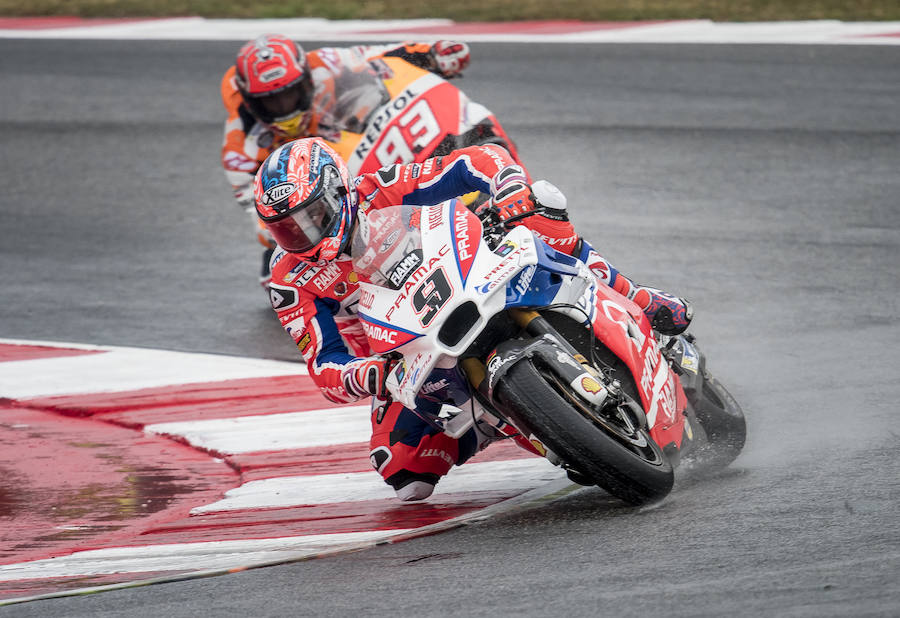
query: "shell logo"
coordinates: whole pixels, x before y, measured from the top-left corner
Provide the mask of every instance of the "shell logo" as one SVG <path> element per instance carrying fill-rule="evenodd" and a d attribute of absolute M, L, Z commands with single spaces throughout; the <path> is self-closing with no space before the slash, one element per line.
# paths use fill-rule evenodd
<path fill-rule="evenodd" d="M 581 387 L 587 392 L 592 394 L 596 394 L 600 392 L 602 388 L 601 384 L 596 380 L 592 377 L 586 376 L 582 378 Z"/>
<path fill-rule="evenodd" d="M 359 279 L 358 274 L 354 271 L 350 271 L 347 277 L 350 283 L 354 284 L 358 283 Z"/>
<path fill-rule="evenodd" d="M 546 456 L 547 452 L 546 448 L 540 441 L 533 437 L 530 437 L 529 440 L 530 443 L 541 456 Z"/>

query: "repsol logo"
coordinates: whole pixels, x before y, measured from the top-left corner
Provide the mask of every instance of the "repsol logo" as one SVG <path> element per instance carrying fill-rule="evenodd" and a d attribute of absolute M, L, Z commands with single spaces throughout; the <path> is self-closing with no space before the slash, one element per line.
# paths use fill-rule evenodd
<path fill-rule="evenodd" d="M 382 108 L 370 123 L 366 132 L 360 143 L 354 151 L 354 155 L 361 158 L 365 157 L 382 134 L 382 130 L 403 110 L 420 94 L 411 88 L 407 88 L 406 90 Z"/>

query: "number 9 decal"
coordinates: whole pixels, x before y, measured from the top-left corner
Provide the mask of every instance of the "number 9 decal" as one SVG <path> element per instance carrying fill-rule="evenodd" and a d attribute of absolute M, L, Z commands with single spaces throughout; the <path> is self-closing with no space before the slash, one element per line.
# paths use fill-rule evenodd
<path fill-rule="evenodd" d="M 429 276 L 425 280 L 414 292 L 412 298 L 412 305 L 417 315 L 421 314 L 419 320 L 423 327 L 427 327 L 451 297 L 453 292 L 443 268 L 439 268 Z"/>

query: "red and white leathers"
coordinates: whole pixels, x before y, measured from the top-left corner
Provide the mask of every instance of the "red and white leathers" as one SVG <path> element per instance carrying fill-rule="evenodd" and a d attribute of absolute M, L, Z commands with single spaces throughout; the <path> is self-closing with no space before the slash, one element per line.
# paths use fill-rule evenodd
<path fill-rule="evenodd" d="M 310 376 L 328 399 L 337 402 L 351 402 L 369 396 L 358 380 L 359 370 L 364 368 L 371 351 L 356 312 L 359 296 L 359 280 L 349 256 L 345 254 L 324 266 L 313 266 L 278 247 L 272 258 L 271 301 L 282 325 L 292 337 L 308 364 Z M 452 439 L 397 402 L 386 405 L 376 400 L 372 416 L 371 461 L 378 472 L 395 488 L 402 499 L 420 499 L 427 496 L 439 478 L 447 473 L 453 465 L 463 463 L 486 441 L 487 435 L 474 429 L 460 439 Z M 429 205 L 473 191 L 490 193 L 492 180 L 499 171 L 515 163 L 508 151 L 498 145 L 471 146 L 421 163 L 391 165 L 375 173 L 359 175 L 354 181 L 360 209 L 375 209 L 402 204 Z M 566 227 L 565 234 L 572 235 L 571 226 L 552 222 L 554 227 Z M 543 216 L 528 217 L 539 228 Z"/>
<path fill-rule="evenodd" d="M 231 66 L 224 74 L 221 84 L 222 100 L 228 114 L 225 124 L 222 151 L 222 164 L 227 178 L 238 204 L 246 209 L 253 209 L 253 176 L 266 157 L 280 145 L 297 138 L 318 135 L 328 138 L 326 111 L 341 93 L 339 78 L 348 71 L 358 70 L 361 64 L 382 57 L 400 57 L 414 65 L 436 72 L 445 77 L 453 77 L 468 64 L 468 47 L 455 48 L 451 42 L 442 41 L 442 46 L 425 43 L 412 43 L 344 48 L 323 48 L 307 52 L 306 57 L 315 90 L 310 116 L 306 126 L 301 128 L 301 133 L 289 136 L 280 134 L 254 117 L 244 103 L 235 81 L 235 66 Z M 266 246 L 275 246 L 261 228 L 260 242 Z"/>
<path fill-rule="evenodd" d="M 282 325 L 291 335 L 309 365 L 310 374 L 325 396 L 335 402 L 353 402 L 368 395 L 354 387 L 350 375 L 359 358 L 370 356 L 367 340 L 356 315 L 359 292 L 358 279 L 349 256 L 344 254 L 323 267 L 311 265 L 278 247 L 272 258 L 271 301 Z M 361 211 L 403 204 L 430 205 L 473 191 L 490 192 L 491 179 L 502 169 L 515 163 L 504 147 L 490 144 L 463 148 L 445 156 L 429 159 L 422 163 L 399 164 L 356 177 L 354 181 Z M 537 216 L 528 219 L 542 219 Z"/>
<path fill-rule="evenodd" d="M 368 375 L 372 354 L 356 311 L 359 300 L 359 280 L 350 257 L 344 254 L 323 266 L 310 265 L 278 247 L 272 259 L 271 301 L 282 325 L 292 337 L 308 364 L 310 376 L 328 399 L 337 402 L 352 402 L 368 396 L 371 390 L 360 382 L 360 374 Z M 373 466 L 404 501 L 428 497 L 441 476 L 447 474 L 452 466 L 462 464 L 496 433 L 475 428 L 459 439 L 451 438 L 399 403 L 375 400 L 373 407 L 370 458 Z M 401 204 L 430 205 L 473 191 L 493 194 L 497 174 L 515 164 L 505 148 L 495 145 L 469 147 L 419 163 L 393 165 L 354 179 L 359 208 L 365 211 Z M 552 219 L 539 214 L 522 219 L 523 223 L 557 248 L 571 250 L 583 248 L 565 215 Z M 435 389 L 447 387 L 455 379 L 451 369 L 433 376 Z"/>
<path fill-rule="evenodd" d="M 559 190 L 545 181 L 539 181 L 530 187 L 522 169 L 511 165 L 492 181 L 492 202 L 500 204 L 499 217 L 505 221 L 511 217 L 519 216 L 534 208 L 535 199 L 542 205 L 541 216 L 526 217 L 521 224 L 528 224 L 532 231 L 551 247 L 580 259 L 591 269 L 598 281 L 612 288 L 635 303 L 646 315 L 655 329 L 664 334 L 673 335 L 685 331 L 692 318 L 692 311 L 689 303 L 655 288 L 640 286 L 620 273 L 585 241 L 579 238 L 568 220 L 565 198 Z"/>
<path fill-rule="evenodd" d="M 691 304 L 684 299 L 676 297 L 656 288 L 639 285 L 619 272 L 588 243 L 581 238 L 572 254 L 586 264 L 594 274 L 597 280 L 607 285 L 635 303 L 649 319 L 654 329 L 666 335 L 679 334 L 687 328 L 693 317 Z"/>

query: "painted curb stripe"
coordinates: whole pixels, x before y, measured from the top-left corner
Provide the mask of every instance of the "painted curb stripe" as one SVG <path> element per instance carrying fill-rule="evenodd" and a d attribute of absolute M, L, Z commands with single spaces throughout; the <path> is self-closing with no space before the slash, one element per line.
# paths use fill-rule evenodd
<path fill-rule="evenodd" d="M 142 585 L 137 573 L 154 574 L 153 582 L 224 573 L 257 565 L 274 564 L 416 536 L 467 521 L 563 479 L 562 471 L 506 442 L 493 445 L 443 479 L 431 499 L 416 504 L 401 504 L 368 464 L 369 405 L 326 408 L 302 365 L 222 356 L 94 346 L 63 345 L 67 353 L 88 353 L 61 357 L 28 347 L 52 344 L 0 340 L 0 351 L 10 358 L 0 364 L 0 408 L 6 424 L 0 423 L 0 433 L 28 431 L 33 443 L 21 439 L 22 452 L 0 452 L 0 466 L 16 475 L 27 474 L 35 478 L 14 487 L 42 488 L 49 522 L 33 521 L 37 534 L 55 526 L 64 545 L 40 547 L 29 553 L 11 545 L 10 564 L 0 565 L 0 597 L 19 595 L 0 604 L 49 595 L 81 594 L 86 583 L 99 583 L 99 590 Z M 172 502 L 169 489 L 138 483 L 134 497 L 123 503 L 117 498 L 128 493 L 113 481 L 112 469 L 130 479 L 146 478 L 151 483 L 167 478 L 183 480 L 182 466 L 195 466 L 208 487 L 199 493 L 187 482 L 183 500 Z M 54 509 L 54 505 L 71 503 L 64 487 L 106 489 L 118 514 L 110 531 L 102 507 L 91 520 L 88 512 Z M 58 455 L 73 466 L 45 466 L 27 461 L 24 451 L 50 462 Z M 42 375 L 42 381 L 20 382 L 27 368 Z M 141 510 L 158 498 L 162 500 L 149 515 Z M 149 464 L 126 463 L 135 458 L 158 458 Z M 88 495 L 88 504 L 105 505 Z M 174 467 L 160 475 L 162 465 Z"/>
<path fill-rule="evenodd" d="M 12 399 L 25 399 L 60 395 L 85 394 L 107 391 L 127 391 L 178 384 L 201 382 L 221 382 L 238 379 L 291 375 L 307 375 L 306 367 L 302 364 L 208 354 L 194 354 L 135 348 L 107 348 L 107 353 L 99 354 L 2 362 L 0 377 L 0 396 Z M 0 339 L 0 345 L 10 343 Z"/>
<path fill-rule="evenodd" d="M 180 437 L 194 447 L 224 455 L 273 450 L 287 450 L 343 444 L 349 442 L 368 442 L 371 432 L 370 409 L 368 405 L 266 415 L 244 416 L 232 418 L 150 424 L 144 427 L 145 433 Z"/>
<path fill-rule="evenodd" d="M 250 562 L 238 567 L 202 570 L 135 581 L 74 589 L 9 599 L 0 599 L 0 607 L 29 601 L 83 595 L 106 591 L 139 587 L 161 583 L 169 583 L 218 576 L 253 569 L 279 565 L 359 551 L 381 544 L 399 542 L 442 532 L 481 521 L 511 510 L 525 508 L 561 498 L 582 488 L 564 479 L 555 483 L 536 488 L 520 496 L 488 507 L 480 511 L 429 525 L 409 532 L 395 532 L 377 541 L 368 541 L 337 546 L 319 551 L 313 550 L 298 552 L 294 555 L 270 561 Z"/>
<path fill-rule="evenodd" d="M 0 345 L 0 362 L 21 361 L 48 358 L 55 358 L 73 356 L 80 356 L 90 354 L 102 353 L 102 350 L 90 350 L 71 348 L 61 348 L 48 346 L 30 345 L 25 344 L 21 345 Z"/>

